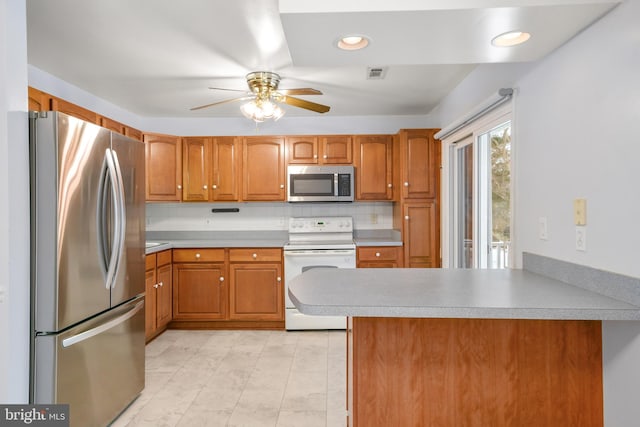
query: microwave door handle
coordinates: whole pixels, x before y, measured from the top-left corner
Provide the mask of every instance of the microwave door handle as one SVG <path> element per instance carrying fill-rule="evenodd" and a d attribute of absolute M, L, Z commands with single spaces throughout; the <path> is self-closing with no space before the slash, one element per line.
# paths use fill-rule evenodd
<path fill-rule="evenodd" d="M 339 190 L 338 186 L 339 180 L 339 175 L 338 173 L 334 173 L 334 186 L 333 184 L 334 192 L 334 196 L 338 196 L 339 194 Z"/>

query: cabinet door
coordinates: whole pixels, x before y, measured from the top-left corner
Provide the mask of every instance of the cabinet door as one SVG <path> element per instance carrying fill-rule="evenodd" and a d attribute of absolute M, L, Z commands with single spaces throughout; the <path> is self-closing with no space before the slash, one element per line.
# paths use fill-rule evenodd
<path fill-rule="evenodd" d="M 157 287 L 155 263 L 155 255 L 153 255 L 154 262 L 154 266 L 152 269 L 145 271 L 145 337 L 147 341 L 153 336 L 157 328 L 156 315 L 156 305 Z M 150 258 L 150 255 L 146 256 Z"/>
<path fill-rule="evenodd" d="M 173 264 L 173 318 L 177 320 L 200 320 L 225 319 L 227 315 L 227 289 L 225 279 L 224 263 L 204 263 L 200 264 Z"/>
<path fill-rule="evenodd" d="M 245 320 L 284 320 L 284 314 L 282 272 L 282 263 L 254 263 L 240 264 L 231 263 L 230 268 L 230 319 Z"/>
<path fill-rule="evenodd" d="M 286 137 L 287 155 L 287 164 L 319 164 L 318 153 L 318 141 L 317 137 L 311 136 L 294 136 L 290 137 Z"/>
<path fill-rule="evenodd" d="M 182 154 L 180 138 L 175 136 L 151 134 L 145 134 L 143 138 L 145 143 L 146 157 L 146 174 L 145 192 L 147 201 L 180 201 L 182 197 Z"/>
<path fill-rule="evenodd" d="M 389 135 L 360 135 L 356 137 L 356 156 L 355 160 L 356 172 L 356 198 L 359 200 L 393 200 L 393 172 L 392 167 L 393 137 Z"/>
<path fill-rule="evenodd" d="M 348 135 L 337 135 L 335 136 L 325 136 L 320 138 L 321 162 L 325 164 L 352 164 L 353 150 L 352 137 Z"/>
<path fill-rule="evenodd" d="M 213 155 L 211 187 L 212 200 L 217 201 L 238 201 L 240 185 L 241 147 L 240 140 L 235 137 L 215 137 L 212 146 Z"/>
<path fill-rule="evenodd" d="M 285 201 L 285 195 L 284 139 L 280 137 L 268 137 L 248 137 L 243 139 L 243 195 L 242 199 L 246 201 Z"/>
<path fill-rule="evenodd" d="M 72 103 L 66 101 L 58 98 L 52 97 L 51 106 L 52 110 L 61 112 L 75 117 L 95 124 L 100 124 L 96 113 Z"/>
<path fill-rule="evenodd" d="M 164 328 L 172 319 L 172 267 L 170 263 L 166 265 L 157 268 L 156 277 L 158 286 L 157 290 L 156 307 L 156 322 L 157 328 Z"/>
<path fill-rule="evenodd" d="M 440 172 L 438 161 L 439 148 L 436 143 L 433 137 L 436 131 L 432 129 L 414 129 L 400 131 L 400 138 L 402 181 L 402 190 L 404 199 L 422 199 L 435 198 L 437 193 L 437 178 Z"/>
<path fill-rule="evenodd" d="M 422 203 L 407 203 L 403 205 L 403 226 L 404 246 L 405 250 L 404 257 L 405 267 L 412 268 L 439 267 L 440 262 L 439 249 L 439 236 L 437 232 L 438 215 L 435 202 L 426 202 Z"/>
<path fill-rule="evenodd" d="M 190 137 L 182 139 L 183 163 L 183 189 L 182 196 L 184 201 L 209 201 L 209 190 L 208 185 L 210 174 L 210 155 L 211 143 L 209 138 L 197 137 Z"/>

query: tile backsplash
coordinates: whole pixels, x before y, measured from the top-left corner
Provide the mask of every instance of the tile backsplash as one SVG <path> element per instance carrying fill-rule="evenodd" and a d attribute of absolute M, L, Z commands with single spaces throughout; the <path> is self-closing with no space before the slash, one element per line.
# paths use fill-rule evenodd
<path fill-rule="evenodd" d="M 331 216 L 349 216 L 353 217 L 355 229 L 393 229 L 393 220 L 392 216 L 393 206 L 391 202 L 318 203 L 268 203 L 253 202 L 249 203 L 146 203 L 146 230 L 151 231 L 187 231 L 272 230 L 287 230 L 289 217 Z M 238 208 L 239 212 L 212 213 L 213 208 L 219 209 L 228 208 Z"/>

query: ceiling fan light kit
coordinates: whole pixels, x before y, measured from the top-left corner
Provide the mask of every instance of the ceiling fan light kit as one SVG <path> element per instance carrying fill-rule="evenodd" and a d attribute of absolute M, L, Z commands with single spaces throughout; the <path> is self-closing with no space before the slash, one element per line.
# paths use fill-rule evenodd
<path fill-rule="evenodd" d="M 309 88 L 283 89 L 278 91 L 278 87 L 280 80 L 280 76 L 274 72 L 262 71 L 248 73 L 246 76 L 247 83 L 249 90 L 246 96 L 239 97 L 191 108 L 192 111 L 230 102 L 252 99 L 240 107 L 242 114 L 246 117 L 258 123 L 262 122 L 268 119 L 278 120 L 285 114 L 285 110 L 280 107 L 279 103 L 282 103 L 320 113 L 324 113 L 329 111 L 330 107 L 325 105 L 314 103 L 290 95 L 322 95 L 321 91 L 315 89 Z M 215 88 L 209 88 L 217 90 L 233 90 L 235 89 Z"/>

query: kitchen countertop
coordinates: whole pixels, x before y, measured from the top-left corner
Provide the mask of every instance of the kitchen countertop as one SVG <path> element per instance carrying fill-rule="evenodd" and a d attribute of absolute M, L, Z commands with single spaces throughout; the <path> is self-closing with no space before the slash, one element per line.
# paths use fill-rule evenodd
<path fill-rule="evenodd" d="M 224 248 L 259 247 L 282 248 L 288 242 L 288 232 L 280 230 L 258 230 L 254 231 L 147 231 L 147 243 L 145 253 L 150 254 L 173 248 Z M 401 234 L 398 230 L 382 229 L 380 230 L 354 230 L 354 241 L 357 246 L 402 246 Z"/>
<path fill-rule="evenodd" d="M 640 320 L 640 307 L 588 290 L 541 275 L 524 270 L 411 269 L 313 269 L 293 279 L 289 289 L 289 295 L 297 308 L 304 314 L 317 315 L 334 315 L 360 317 L 464 318 L 562 319 L 601 320 Z"/>

